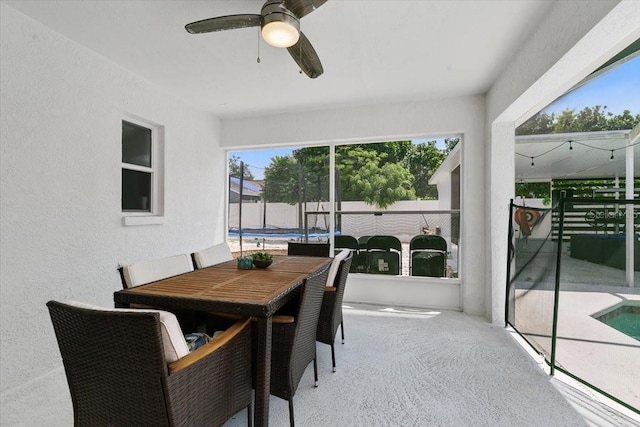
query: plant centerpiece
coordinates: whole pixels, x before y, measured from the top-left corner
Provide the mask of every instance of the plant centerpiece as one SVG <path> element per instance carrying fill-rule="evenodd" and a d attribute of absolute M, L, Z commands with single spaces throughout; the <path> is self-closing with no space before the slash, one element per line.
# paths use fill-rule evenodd
<path fill-rule="evenodd" d="M 271 265 L 273 261 L 272 259 L 272 255 L 268 253 L 264 252 L 257 252 L 252 255 L 253 263 L 254 266 L 260 268 L 266 268 Z"/>
<path fill-rule="evenodd" d="M 247 270 L 252 268 L 253 266 L 253 261 L 251 257 L 249 256 L 243 256 L 237 259 L 237 267 L 240 269 Z"/>

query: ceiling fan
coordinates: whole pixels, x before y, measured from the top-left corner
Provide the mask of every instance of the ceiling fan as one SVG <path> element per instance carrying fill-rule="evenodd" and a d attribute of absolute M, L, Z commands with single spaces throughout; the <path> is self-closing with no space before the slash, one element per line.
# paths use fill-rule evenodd
<path fill-rule="evenodd" d="M 299 20 L 326 2 L 328 0 L 267 0 L 262 7 L 260 14 L 243 14 L 215 17 L 187 24 L 184 28 L 190 33 L 195 34 L 212 32 L 249 27 L 260 26 L 263 39 L 274 47 L 286 47 L 291 56 L 306 75 L 313 79 L 323 74 L 323 68 L 320 60 L 315 50 L 305 35 L 300 30 Z"/>

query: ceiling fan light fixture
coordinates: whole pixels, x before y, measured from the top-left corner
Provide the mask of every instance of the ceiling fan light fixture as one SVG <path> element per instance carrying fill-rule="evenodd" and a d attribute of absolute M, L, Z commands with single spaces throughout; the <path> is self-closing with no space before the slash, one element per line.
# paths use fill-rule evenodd
<path fill-rule="evenodd" d="M 300 34 L 299 25 L 299 20 L 287 9 L 281 3 L 277 2 L 267 4 L 263 7 L 261 25 L 261 31 L 263 39 L 269 44 L 275 47 L 286 48 L 292 46 L 298 42 Z"/>

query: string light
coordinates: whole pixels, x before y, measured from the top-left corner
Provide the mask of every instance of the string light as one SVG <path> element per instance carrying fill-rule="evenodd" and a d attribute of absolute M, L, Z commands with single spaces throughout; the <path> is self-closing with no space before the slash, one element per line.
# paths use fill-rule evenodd
<path fill-rule="evenodd" d="M 628 147 L 628 146 L 611 149 L 603 148 L 594 146 L 584 143 L 578 141 L 568 140 L 563 142 L 559 145 L 548 150 L 540 154 L 533 156 L 523 154 L 516 152 L 514 153 L 520 156 L 530 158 L 531 160 L 531 169 L 535 166 L 534 160 L 539 157 L 543 156 L 557 149 L 567 143 L 569 144 L 569 150 L 572 151 L 573 149 L 573 143 L 592 149 L 604 151 L 610 151 L 611 155 L 608 161 L 614 161 L 614 151 L 624 149 Z M 634 146 L 640 144 L 640 141 L 635 143 L 630 145 L 630 146 Z"/>

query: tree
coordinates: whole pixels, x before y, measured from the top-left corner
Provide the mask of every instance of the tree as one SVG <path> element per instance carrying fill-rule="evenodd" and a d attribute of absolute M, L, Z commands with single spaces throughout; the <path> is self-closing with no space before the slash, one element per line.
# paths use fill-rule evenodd
<path fill-rule="evenodd" d="M 437 186 L 428 184 L 429 180 L 446 157 L 445 151 L 437 148 L 436 141 L 430 141 L 426 143 L 414 145 L 412 149 L 407 155 L 404 160 L 405 167 L 410 171 L 414 178 L 413 187 L 416 196 L 423 199 L 438 199 Z"/>
<path fill-rule="evenodd" d="M 541 112 L 533 116 L 516 128 L 516 135 L 525 135 L 548 134 L 552 132 L 553 128 L 553 124 L 556 118 L 554 114 L 548 114 L 542 110 Z"/>
<path fill-rule="evenodd" d="M 299 198 L 299 173 L 300 171 L 297 160 L 291 156 L 276 156 L 271 159 L 271 163 L 265 170 L 265 184 L 263 188 L 263 196 L 266 201 L 294 204 L 298 202 Z"/>
<path fill-rule="evenodd" d="M 336 168 L 340 169 L 342 200 L 360 200 L 383 209 L 387 207 L 396 201 L 415 199 L 415 193 L 412 187 L 413 176 L 401 163 L 390 163 L 384 162 L 388 154 L 376 149 L 368 149 L 368 145 L 363 145 L 340 146 L 336 151 Z"/>
<path fill-rule="evenodd" d="M 342 145 L 336 147 L 336 168 L 340 173 L 340 198 L 345 201 L 363 201 L 382 209 L 399 200 L 412 200 L 417 197 L 433 199 L 437 197 L 437 188 L 427 183 L 445 158 L 448 151 L 438 149 L 435 141 L 416 145 L 408 141 L 388 141 L 383 143 Z M 317 201 L 329 199 L 329 147 L 309 147 L 292 151 L 292 156 L 274 157 L 265 171 L 265 196 L 268 201 L 294 204 L 300 201 Z M 445 139 L 449 152 L 459 142 L 459 138 Z"/>
<path fill-rule="evenodd" d="M 543 112 L 536 114 L 516 129 L 516 135 L 527 135 L 561 133 L 583 132 L 613 130 L 620 130 L 631 129 L 640 122 L 640 114 L 632 115 L 630 111 L 626 109 L 620 116 L 606 111 L 606 106 L 596 105 L 592 107 L 586 107 L 577 113 L 572 109 L 566 109 L 557 114 L 550 114 Z"/>
<path fill-rule="evenodd" d="M 456 137 L 454 138 L 445 138 L 444 141 L 445 147 L 444 151 L 445 157 L 455 148 L 460 141 L 460 138 Z M 439 163 L 438 166 L 439 168 Z"/>
<path fill-rule="evenodd" d="M 324 201 L 329 200 L 329 147 L 324 146 L 322 147 L 310 147 L 294 150 L 292 154 L 301 168 L 303 180 L 303 191 L 304 201 Z"/>
<path fill-rule="evenodd" d="M 241 174 L 240 169 L 240 157 L 231 155 L 229 159 L 229 176 L 233 177 L 240 178 Z M 249 180 L 253 180 L 255 179 L 248 166 L 246 164 L 243 170 L 244 179 Z"/>
<path fill-rule="evenodd" d="M 633 116 L 629 110 L 624 110 L 622 114 L 618 115 L 614 115 L 609 112 L 609 118 L 607 121 L 605 130 L 614 130 L 633 129 L 640 121 L 640 113 Z"/>

